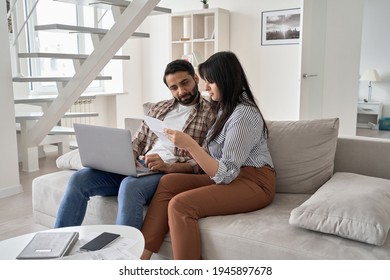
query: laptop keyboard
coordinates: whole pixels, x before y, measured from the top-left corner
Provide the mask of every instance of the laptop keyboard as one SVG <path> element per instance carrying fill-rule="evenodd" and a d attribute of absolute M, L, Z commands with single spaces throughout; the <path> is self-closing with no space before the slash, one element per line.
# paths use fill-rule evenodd
<path fill-rule="evenodd" d="M 154 172 L 149 169 L 149 168 L 142 166 L 137 166 L 136 171 L 137 169 L 137 173 L 147 173 Z"/>

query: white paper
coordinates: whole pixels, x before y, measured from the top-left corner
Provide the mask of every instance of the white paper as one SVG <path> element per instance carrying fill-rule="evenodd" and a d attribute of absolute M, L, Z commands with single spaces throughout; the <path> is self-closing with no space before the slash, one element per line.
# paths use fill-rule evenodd
<path fill-rule="evenodd" d="M 60 258 L 66 260 L 123 260 L 140 259 L 131 253 L 131 249 L 137 242 L 136 240 L 131 238 L 125 237 L 119 237 L 111 243 L 106 247 L 102 249 L 95 251 L 84 251 L 76 250 L 71 252 L 70 255 Z M 91 233 L 82 239 L 79 239 L 79 248 L 86 243 L 96 237 L 100 233 Z"/>
<path fill-rule="evenodd" d="M 164 122 L 158 119 L 147 116 L 145 116 L 144 119 L 146 123 L 153 132 L 158 136 L 161 141 L 167 143 L 172 144 L 172 143 L 167 137 L 164 133 L 164 128 L 168 128 Z"/>

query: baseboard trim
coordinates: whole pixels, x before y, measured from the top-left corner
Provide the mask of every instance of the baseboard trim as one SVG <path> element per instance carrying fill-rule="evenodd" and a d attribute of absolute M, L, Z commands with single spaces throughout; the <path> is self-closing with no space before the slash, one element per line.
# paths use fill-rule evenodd
<path fill-rule="evenodd" d="M 18 184 L 18 185 L 3 187 L 4 188 L 0 188 L 0 199 L 3 198 L 18 194 L 23 192 L 23 188 L 21 184 Z"/>

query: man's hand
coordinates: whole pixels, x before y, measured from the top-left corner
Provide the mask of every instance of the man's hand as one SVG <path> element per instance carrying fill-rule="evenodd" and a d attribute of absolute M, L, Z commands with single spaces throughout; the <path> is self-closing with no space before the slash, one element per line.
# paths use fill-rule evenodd
<path fill-rule="evenodd" d="M 158 154 L 149 154 L 151 155 L 146 155 L 144 158 L 145 163 L 150 170 L 155 171 L 160 171 L 165 173 L 169 173 L 170 164 L 164 162 Z"/>

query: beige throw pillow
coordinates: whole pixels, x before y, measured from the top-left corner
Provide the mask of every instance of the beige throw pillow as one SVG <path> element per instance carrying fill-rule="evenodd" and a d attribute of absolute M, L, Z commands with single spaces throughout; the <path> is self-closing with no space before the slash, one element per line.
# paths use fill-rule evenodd
<path fill-rule="evenodd" d="M 359 241 L 375 245 L 383 245 L 387 239 L 388 232 L 390 227 L 390 180 L 349 173 L 337 173 L 312 196 L 300 206 L 292 210 L 289 221 L 293 225 L 316 231 L 337 235 L 342 237 Z"/>
<path fill-rule="evenodd" d="M 274 165 L 276 171 L 277 179 L 276 191 L 280 193 L 313 193 L 322 185 L 331 178 L 333 171 L 339 124 L 339 118 L 332 118 L 330 119 L 309 120 L 295 121 L 267 121 L 269 132 L 268 146 Z"/>
<path fill-rule="evenodd" d="M 83 168 L 80 157 L 78 148 L 69 152 L 64 154 L 57 158 L 56 163 L 57 167 L 61 169 L 69 169 L 78 170 L 82 168 Z"/>

